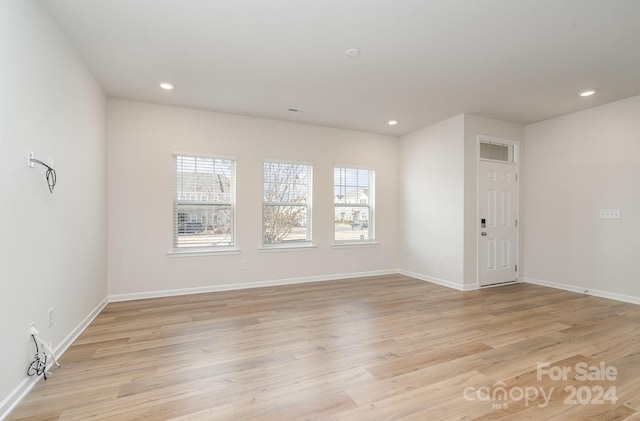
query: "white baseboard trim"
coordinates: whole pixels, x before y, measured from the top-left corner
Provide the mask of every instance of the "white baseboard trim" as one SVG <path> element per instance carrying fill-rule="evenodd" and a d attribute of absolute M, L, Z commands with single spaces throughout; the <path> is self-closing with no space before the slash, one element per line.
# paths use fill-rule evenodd
<path fill-rule="evenodd" d="M 586 287 L 572 285 L 542 280 L 526 277 L 523 282 L 573 292 L 595 296 L 633 304 L 640 305 L 640 297 L 636 297 L 607 291 L 593 289 Z"/>
<path fill-rule="evenodd" d="M 326 275 L 313 276 L 273 280 L 242 283 L 215 285 L 210 286 L 180 289 L 162 290 L 147 292 L 124 294 L 116 294 L 108 296 L 109 302 L 117 302 L 153 298 L 195 294 L 224 291 L 266 287 L 287 285 L 312 282 L 317 282 L 373 276 L 392 275 L 400 273 L 398 269 L 385 270 Z"/>
<path fill-rule="evenodd" d="M 425 275 L 414 272 L 400 269 L 398 273 L 424 281 L 436 284 L 461 291 L 466 291 L 478 289 L 477 285 L 465 285 L 445 280 L 438 278 Z"/>
<path fill-rule="evenodd" d="M 0 421 L 5 420 L 9 414 L 15 407 L 31 390 L 43 376 L 34 376 L 32 377 L 26 376 L 14 389 L 7 397 L 0 402 Z M 61 342 L 54 349 L 54 354 L 59 358 L 104 308 L 109 300 L 105 297 Z M 50 369 L 54 362 L 50 362 L 47 366 L 47 369 Z"/>

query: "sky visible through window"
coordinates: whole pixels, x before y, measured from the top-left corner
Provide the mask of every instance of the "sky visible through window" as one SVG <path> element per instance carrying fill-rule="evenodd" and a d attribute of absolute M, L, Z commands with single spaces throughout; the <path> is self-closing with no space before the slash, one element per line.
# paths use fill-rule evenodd
<path fill-rule="evenodd" d="M 366 169 L 340 168 L 334 168 L 334 194 L 336 197 L 336 202 L 348 203 L 352 202 L 357 203 L 356 197 L 346 197 L 350 193 L 356 192 L 361 189 L 369 189 L 369 174 L 370 170 Z"/>

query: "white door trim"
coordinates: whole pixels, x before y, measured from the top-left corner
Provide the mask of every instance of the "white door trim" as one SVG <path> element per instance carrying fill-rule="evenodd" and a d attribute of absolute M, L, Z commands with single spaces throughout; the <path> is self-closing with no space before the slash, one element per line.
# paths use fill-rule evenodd
<path fill-rule="evenodd" d="M 520 237 L 521 223 L 519 215 L 520 205 L 520 190 L 521 184 L 520 163 L 521 159 L 520 152 L 520 142 L 515 140 L 501 138 L 493 136 L 479 134 L 477 137 L 476 146 L 477 165 L 476 172 L 476 220 L 474 225 L 476 230 L 476 284 L 478 288 L 484 288 L 494 286 L 498 286 L 501 284 L 482 286 L 480 280 L 480 249 L 481 233 L 480 220 L 481 216 L 480 201 L 480 161 L 487 161 L 515 165 L 517 177 L 516 184 L 516 218 L 518 222 L 516 229 L 515 263 L 518 269 L 515 274 L 515 282 L 519 281 L 521 268 L 519 263 L 520 249 Z M 507 162 L 484 159 L 480 158 L 480 143 L 487 142 L 514 146 L 514 162 Z"/>

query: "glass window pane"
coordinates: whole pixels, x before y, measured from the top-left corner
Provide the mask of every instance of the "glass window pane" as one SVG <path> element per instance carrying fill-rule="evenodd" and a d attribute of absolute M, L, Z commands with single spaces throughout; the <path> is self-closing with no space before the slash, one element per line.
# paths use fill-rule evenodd
<path fill-rule="evenodd" d="M 233 245 L 232 230 L 232 226 L 233 222 L 231 205 L 225 205 L 177 204 L 176 247 L 197 247 L 228 246 Z"/>
<path fill-rule="evenodd" d="M 373 224 L 373 209 L 374 203 L 373 178 L 374 170 L 336 167 L 334 171 L 334 199 L 335 215 L 334 240 L 338 242 L 343 241 L 354 241 L 373 240 L 374 229 Z"/>
<path fill-rule="evenodd" d="M 369 207 L 335 207 L 335 241 L 354 241 L 369 240 Z"/>
<path fill-rule="evenodd" d="M 490 159 L 497 160 L 502 160 L 502 145 L 492 144 L 490 146 Z"/>
<path fill-rule="evenodd" d="M 304 164 L 273 162 L 264 162 L 263 200 L 264 204 L 263 213 L 263 244 L 268 245 L 299 241 L 311 241 L 310 212 L 308 206 L 311 202 L 312 174 L 312 166 Z"/>
<path fill-rule="evenodd" d="M 271 205 L 265 204 L 263 213 L 264 215 L 264 236 L 263 240 L 264 244 L 279 244 L 288 242 L 307 241 L 307 218 L 308 214 L 307 207 L 303 205 L 299 206 L 291 205 Z"/>
<path fill-rule="evenodd" d="M 480 142 L 480 158 L 485 159 L 489 159 L 491 158 L 490 151 L 490 145 L 487 143 L 482 142 L 481 144 Z"/>
<path fill-rule="evenodd" d="M 515 162 L 514 147 L 513 145 L 494 144 L 489 142 L 480 142 L 480 159 L 488 159 L 501 161 L 508 162 Z"/>
<path fill-rule="evenodd" d="M 233 228 L 234 224 L 233 204 L 235 200 L 235 161 L 227 159 L 220 159 L 207 157 L 185 156 L 175 156 L 175 167 L 174 248 L 229 246 L 234 244 Z"/>

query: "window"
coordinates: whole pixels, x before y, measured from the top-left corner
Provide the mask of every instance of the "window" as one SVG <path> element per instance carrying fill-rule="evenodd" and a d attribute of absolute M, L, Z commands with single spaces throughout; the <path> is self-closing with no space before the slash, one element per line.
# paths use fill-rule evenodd
<path fill-rule="evenodd" d="M 480 158 L 485 159 L 501 161 L 508 162 L 515 162 L 514 145 L 506 144 L 501 144 L 489 142 L 481 141 L 480 144 Z"/>
<path fill-rule="evenodd" d="M 175 179 L 174 200 L 174 214 L 173 225 L 175 250 L 210 248 L 235 245 L 235 160 L 197 156 L 175 155 L 174 160 Z M 218 200 L 221 196 L 227 200 Z M 214 198 L 210 202 L 209 197 Z"/>
<path fill-rule="evenodd" d="M 350 242 L 371 241 L 375 240 L 375 171 L 366 169 L 334 167 L 334 194 L 335 222 L 334 241 L 339 242 Z"/>
<path fill-rule="evenodd" d="M 311 242 L 311 209 L 312 187 L 312 165 L 300 163 L 278 162 L 269 161 L 264 163 L 263 217 L 263 245 L 267 246 Z"/>

